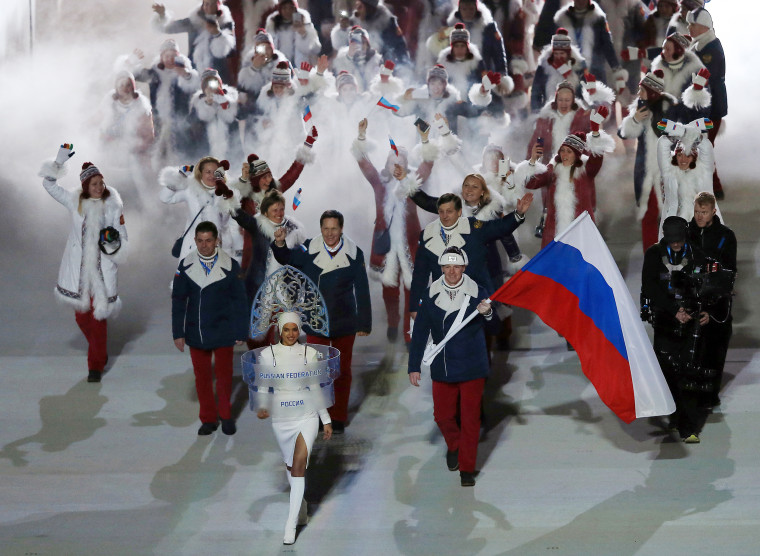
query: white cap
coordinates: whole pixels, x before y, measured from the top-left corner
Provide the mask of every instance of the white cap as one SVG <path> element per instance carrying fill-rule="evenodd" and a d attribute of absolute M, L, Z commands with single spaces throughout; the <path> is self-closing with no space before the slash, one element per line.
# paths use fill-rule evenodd
<path fill-rule="evenodd" d="M 301 316 L 299 313 L 290 311 L 292 312 L 282 312 L 278 317 L 277 323 L 280 334 L 282 334 L 283 326 L 290 323 L 298 325 L 299 333 L 301 330 Z"/>
<path fill-rule="evenodd" d="M 688 12 L 686 19 L 688 24 L 699 24 L 711 29 L 713 28 L 713 22 L 712 18 L 710 14 L 707 10 L 703 8 L 699 8 L 699 9 Z"/>
<path fill-rule="evenodd" d="M 438 260 L 439 266 L 452 265 L 466 266 L 468 262 L 467 254 L 462 250 L 456 247 L 449 247 L 441 254 Z"/>

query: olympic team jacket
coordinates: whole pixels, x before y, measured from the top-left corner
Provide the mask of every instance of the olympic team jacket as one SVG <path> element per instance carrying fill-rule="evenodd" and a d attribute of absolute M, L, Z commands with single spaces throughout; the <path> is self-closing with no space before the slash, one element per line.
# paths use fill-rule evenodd
<path fill-rule="evenodd" d="M 485 317 L 478 315 L 448 341 L 430 365 L 431 379 L 442 382 L 460 382 L 485 377 L 489 371 L 488 355 L 486 346 L 484 328 L 488 328 L 488 332 L 493 334 L 498 332 L 500 321 L 495 317 L 488 321 Z M 447 311 L 441 307 L 447 305 L 447 295 L 442 276 L 429 287 L 420 307 L 414 325 L 410 347 L 408 373 L 420 372 L 422 360 L 429 335 L 434 343 L 439 344 L 446 335 L 457 317 L 459 302 L 456 310 Z M 457 295 L 461 300 L 465 294 L 470 295 L 465 316 L 475 311 L 480 301 L 488 297 L 488 292 L 465 274 Z"/>
<path fill-rule="evenodd" d="M 344 235 L 342 236 L 343 246 L 333 257 L 325 248 L 321 234 L 292 249 L 286 246 L 278 247 L 273 241 L 272 250 L 277 261 L 281 264 L 294 266 L 303 272 L 316 284 L 324 299 L 327 306 L 331 338 L 356 334 L 358 332 L 371 332 L 372 323 L 371 304 L 368 279 L 363 252 L 353 241 Z M 309 334 L 315 334 L 306 323 L 303 329 Z"/>
<path fill-rule="evenodd" d="M 172 330 L 174 339 L 184 338 L 187 346 L 207 350 L 230 346 L 248 338 L 248 306 L 239 264 L 222 249 L 218 249 L 218 259 L 208 275 L 202 267 L 197 250 L 193 251 L 181 261 L 175 274 L 172 291 Z"/>

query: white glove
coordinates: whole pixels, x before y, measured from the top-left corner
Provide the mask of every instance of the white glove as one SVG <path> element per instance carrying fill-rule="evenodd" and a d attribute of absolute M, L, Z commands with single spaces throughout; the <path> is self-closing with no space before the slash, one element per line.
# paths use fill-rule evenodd
<path fill-rule="evenodd" d="M 75 153 L 73 150 L 73 144 L 67 143 L 61 145 L 58 152 L 56 157 L 55 162 L 58 166 L 63 166 Z"/>
<path fill-rule="evenodd" d="M 661 120 L 658 124 L 658 128 L 660 128 L 663 132 L 672 137 L 681 137 L 685 134 L 686 128 L 683 124 L 672 120 Z"/>
<path fill-rule="evenodd" d="M 440 119 L 436 118 L 435 123 L 439 132 L 440 136 L 445 136 L 450 135 L 451 131 L 445 119 L 440 117 Z"/>

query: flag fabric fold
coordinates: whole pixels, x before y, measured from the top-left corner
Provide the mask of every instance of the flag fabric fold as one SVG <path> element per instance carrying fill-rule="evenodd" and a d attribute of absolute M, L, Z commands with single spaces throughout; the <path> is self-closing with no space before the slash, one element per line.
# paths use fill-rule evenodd
<path fill-rule="evenodd" d="M 629 424 L 636 418 L 672 414 L 675 410 L 675 405 L 634 302 L 608 248 L 588 213 L 584 212 L 563 233 L 558 236 L 489 298 L 496 301 L 525 308 L 535 313 L 548 325 L 564 337 L 576 350 L 584 373 L 594 386 L 603 402 L 622 420 Z"/>
<path fill-rule="evenodd" d="M 303 118 L 304 122 L 308 122 L 312 117 L 312 113 L 311 113 L 309 105 L 306 105 L 303 112 Z"/>

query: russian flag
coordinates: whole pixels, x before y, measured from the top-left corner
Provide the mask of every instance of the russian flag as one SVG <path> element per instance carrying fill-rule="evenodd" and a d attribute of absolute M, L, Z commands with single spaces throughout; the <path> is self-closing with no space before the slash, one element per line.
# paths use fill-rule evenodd
<path fill-rule="evenodd" d="M 397 112 L 399 110 L 399 106 L 395 105 L 391 103 L 383 97 L 381 97 L 381 98 L 377 103 L 377 105 L 383 108 L 389 109 L 393 111 L 393 112 Z"/>
<path fill-rule="evenodd" d="M 312 113 L 311 113 L 309 105 L 306 105 L 304 109 L 303 116 L 303 118 L 304 122 L 308 122 L 312 117 Z"/>
<path fill-rule="evenodd" d="M 295 195 L 292 203 L 292 207 L 294 211 L 300 206 L 301 202 L 301 198 L 302 188 L 298 188 L 298 189 Z"/>
<path fill-rule="evenodd" d="M 399 152 L 397 147 L 393 139 L 389 136 L 390 147 L 397 157 L 399 156 Z"/>
<path fill-rule="evenodd" d="M 603 402 L 622 420 L 629 424 L 636 418 L 672 414 L 675 410 L 675 404 L 633 300 L 610 252 L 588 213 L 586 211 L 492 295 L 490 299 L 532 310 L 548 325 L 564 337 L 576 350 L 584 373 L 594 386 Z"/>

